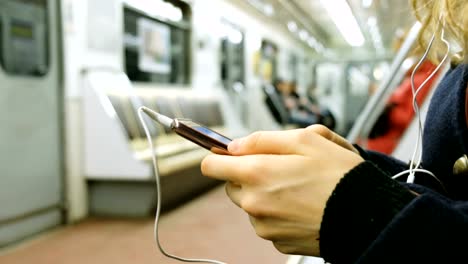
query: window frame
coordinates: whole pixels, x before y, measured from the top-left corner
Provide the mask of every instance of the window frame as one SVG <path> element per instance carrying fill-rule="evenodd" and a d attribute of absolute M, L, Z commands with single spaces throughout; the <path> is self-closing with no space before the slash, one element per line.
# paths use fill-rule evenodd
<path fill-rule="evenodd" d="M 173 74 L 172 72 L 168 74 L 160 74 L 142 71 L 138 66 L 138 58 L 136 60 L 136 67 L 133 67 L 133 72 L 129 74 L 128 59 L 128 52 L 132 52 L 125 42 L 123 46 L 123 58 L 124 56 L 123 66 L 127 74 L 132 82 L 151 83 L 160 85 L 175 86 L 188 86 L 192 81 L 192 68 L 191 64 L 192 58 L 191 48 L 192 38 L 191 11 L 191 6 L 183 1 L 172 0 L 168 2 L 181 9 L 183 16 L 182 21 L 172 21 L 149 13 L 134 7 L 125 2 L 123 5 L 123 32 L 124 36 L 131 34 L 128 29 L 126 18 L 127 12 L 136 17 L 136 22 L 140 18 L 148 19 L 149 21 L 168 26 L 171 33 L 171 53 L 173 52 L 172 47 L 172 36 L 174 31 L 179 31 L 176 33 L 184 35 L 181 46 L 183 50 L 183 60 L 182 64 L 184 65 L 183 73 L 179 74 Z M 144 75 L 148 79 L 140 78 L 135 78 L 133 74 Z M 172 55 L 171 62 L 171 70 L 174 66 L 174 60 Z M 153 80 L 159 78 L 167 78 L 168 81 Z M 183 81 L 177 81 L 180 77 L 182 76 Z M 134 39 L 139 36 L 133 35 Z M 136 51 L 136 56 L 138 57 L 138 51 Z"/>
<path fill-rule="evenodd" d="M 237 44 L 230 42 L 228 38 L 224 37 L 220 38 L 220 79 L 224 88 L 230 90 L 235 83 L 240 83 L 245 86 L 246 82 L 246 49 L 245 36 L 246 38 L 245 30 L 241 27 L 225 19 L 223 19 L 219 22 L 241 33 L 242 37 L 242 41 Z M 231 56 L 229 56 L 229 49 L 237 48 L 241 49 L 238 55 L 240 55 L 240 63 L 235 65 L 241 65 L 240 68 L 241 73 L 238 81 L 237 78 L 233 78 L 230 73 L 230 70 L 235 60 L 232 60 Z M 231 45 L 231 47 L 228 46 Z"/>

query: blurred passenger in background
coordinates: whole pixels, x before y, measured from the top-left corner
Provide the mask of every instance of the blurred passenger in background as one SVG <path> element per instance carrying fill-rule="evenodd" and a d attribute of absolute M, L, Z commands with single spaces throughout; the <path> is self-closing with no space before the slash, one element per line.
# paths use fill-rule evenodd
<path fill-rule="evenodd" d="M 378 119 L 371 132 L 367 141 L 367 149 L 377 151 L 387 154 L 391 154 L 414 117 L 413 98 L 411 83 L 411 75 L 413 68 L 406 73 L 405 78 L 399 87 L 394 92 L 387 103 L 383 112 Z M 424 62 L 416 73 L 414 79 L 416 89 L 425 81 L 434 70 L 436 66 L 430 62 Z M 431 89 L 435 80 L 437 79 L 437 75 L 434 75 L 427 83 L 425 87 L 417 94 L 417 102 L 419 106 L 423 103 Z"/>
<path fill-rule="evenodd" d="M 423 54 L 424 53 L 417 47 L 409 59 L 414 63 L 406 73 L 403 80 L 390 97 L 383 111 L 370 133 L 367 142 L 367 149 L 377 151 L 387 154 L 391 154 L 397 145 L 410 123 L 413 119 L 415 114 L 413 106 L 413 94 L 411 80 L 412 73 Z M 434 64 L 426 59 L 415 73 L 414 80 L 414 89 L 416 90 L 426 81 L 436 68 Z M 436 73 L 417 94 L 417 102 L 419 106 L 422 104 L 433 86 L 434 82 L 438 77 Z M 407 34 L 399 34 L 394 45 L 395 53 L 399 50 Z"/>
<path fill-rule="evenodd" d="M 275 89 L 281 99 L 283 105 L 287 112 L 288 118 L 288 123 L 296 125 L 303 128 L 313 124 L 322 124 L 333 130 L 335 121 L 332 114 L 325 109 L 323 111 L 318 104 L 312 102 L 306 97 L 300 95 L 297 90 L 297 84 L 294 82 L 289 82 L 279 79 L 274 82 Z"/>
<path fill-rule="evenodd" d="M 330 109 L 319 104 L 319 100 L 316 94 L 317 90 L 315 86 L 312 86 L 309 90 L 307 96 L 303 97 L 302 99 L 305 105 L 312 109 L 319 114 L 319 124 L 321 124 L 332 130 L 335 128 L 336 123 L 335 118 L 331 111 L 329 110 Z"/>
<path fill-rule="evenodd" d="M 297 125 L 302 128 L 313 124 L 317 124 L 319 121 L 318 113 L 304 104 L 300 96 L 297 92 L 295 83 L 281 80 L 276 80 L 275 85 L 276 89 L 282 99 L 284 105 L 288 112 L 289 123 Z"/>

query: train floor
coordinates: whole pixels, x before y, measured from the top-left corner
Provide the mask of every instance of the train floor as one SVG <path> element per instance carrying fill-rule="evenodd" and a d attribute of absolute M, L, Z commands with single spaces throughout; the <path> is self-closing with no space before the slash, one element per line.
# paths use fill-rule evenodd
<path fill-rule="evenodd" d="M 247 264 L 254 263 L 285 264 L 288 257 L 278 252 L 270 242 L 258 238 L 250 225 L 248 218 L 245 214 L 229 201 L 224 192 L 224 188 L 219 186 L 182 206 L 163 214 L 160 223 L 160 239 L 163 246 L 168 252 L 184 257 L 209 258 L 226 262 L 230 264 Z M 157 249 L 153 239 L 153 219 L 114 219 L 90 218 L 79 223 L 56 229 L 23 243 L 0 254 L 0 264 L 21 264 L 25 263 L 46 264 L 80 264 L 87 263 L 111 264 L 181 263 L 164 257 Z"/>

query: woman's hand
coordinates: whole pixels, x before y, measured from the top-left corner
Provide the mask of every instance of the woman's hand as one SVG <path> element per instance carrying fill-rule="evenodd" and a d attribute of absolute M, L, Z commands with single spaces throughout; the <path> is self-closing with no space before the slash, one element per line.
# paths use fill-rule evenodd
<path fill-rule="evenodd" d="M 249 136 L 232 142 L 229 146 L 229 150 L 234 156 L 210 155 L 202 161 L 202 171 L 205 176 L 227 181 L 226 188 L 227 193 L 233 202 L 247 212 L 258 236 L 271 241 L 279 251 L 288 254 L 295 254 L 319 256 L 319 248 L 318 237 L 324 209 L 327 201 L 339 180 L 351 169 L 363 161 L 353 146 L 337 135 L 322 126 L 312 126 L 305 129 L 301 129 L 278 132 L 256 132 Z"/>

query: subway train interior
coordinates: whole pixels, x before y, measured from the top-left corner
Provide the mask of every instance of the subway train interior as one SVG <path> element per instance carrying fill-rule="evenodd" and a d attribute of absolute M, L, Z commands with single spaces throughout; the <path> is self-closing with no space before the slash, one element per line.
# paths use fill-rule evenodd
<path fill-rule="evenodd" d="M 225 183 L 202 175 L 201 162 L 210 152 L 175 133 L 173 127 L 153 121 L 149 111 L 140 111 L 143 106 L 171 118 L 189 119 L 231 139 L 244 137 L 256 131 L 274 131 L 300 129 L 316 124 L 327 127 L 352 143 L 409 161 L 413 153 L 418 132 L 418 118 L 412 111 L 403 113 L 404 127 L 398 135 L 386 136 L 386 131 L 392 129 L 388 114 L 392 100 L 413 100 L 411 90 L 394 95 L 405 82 L 419 60 L 416 50 L 421 25 L 415 18 L 409 0 L 45 0 L 0 0 L 0 264 L 29 263 L 181 263 L 164 255 L 159 249 L 154 237 L 155 213 L 160 212 L 158 234 L 161 245 L 168 253 L 183 257 L 213 259 L 228 263 L 316 264 L 325 262 L 322 258 L 280 253 L 272 243 L 257 236 L 246 213 L 231 202 L 225 191 Z M 448 68 L 444 65 L 421 95 L 420 112 L 423 120 L 434 85 Z"/>

